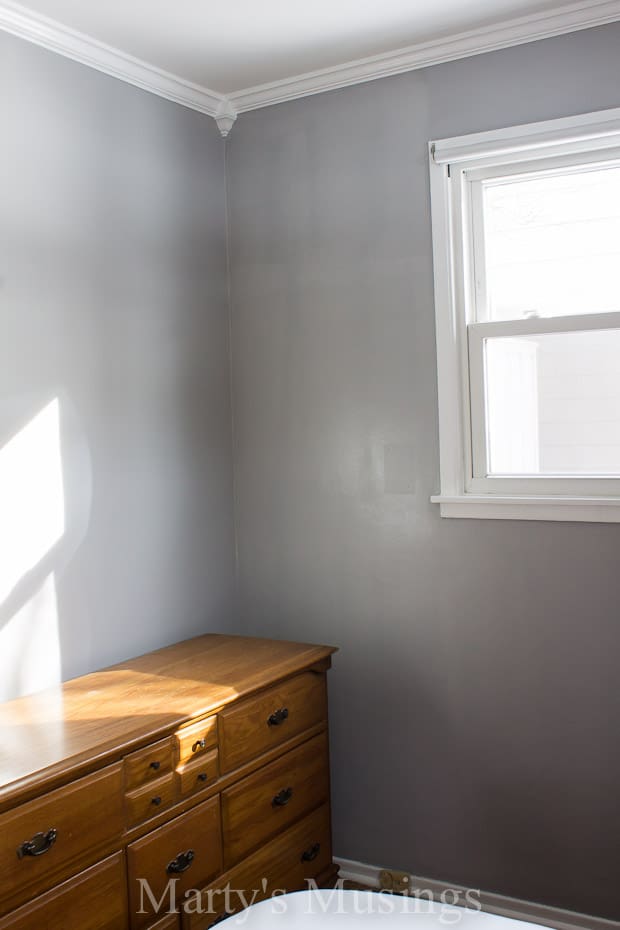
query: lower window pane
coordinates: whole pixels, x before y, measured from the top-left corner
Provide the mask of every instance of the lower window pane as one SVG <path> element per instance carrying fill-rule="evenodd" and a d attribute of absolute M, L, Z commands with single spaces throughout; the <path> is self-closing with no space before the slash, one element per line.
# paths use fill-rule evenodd
<path fill-rule="evenodd" d="M 561 475 L 620 476 L 620 330 L 599 330 L 583 332 L 488 338 L 484 339 L 487 428 L 487 447 L 490 475 Z"/>

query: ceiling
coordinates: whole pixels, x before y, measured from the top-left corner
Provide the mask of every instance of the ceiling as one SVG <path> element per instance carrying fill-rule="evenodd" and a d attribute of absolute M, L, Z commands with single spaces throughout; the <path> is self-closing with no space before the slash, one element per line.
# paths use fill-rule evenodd
<path fill-rule="evenodd" d="M 620 0 L 485 0 L 300 0 L 104 0 L 27 0 L 27 5 L 11 0 L 0 0 L 0 29 L 162 97 L 214 117 L 223 136 L 228 135 L 239 113 L 300 97 L 620 20 Z"/>
<path fill-rule="evenodd" d="M 310 0 L 148 0 L 26 0 L 27 8 L 190 82 L 227 96 L 245 89 L 413 45 L 563 6 L 548 0 Z"/>

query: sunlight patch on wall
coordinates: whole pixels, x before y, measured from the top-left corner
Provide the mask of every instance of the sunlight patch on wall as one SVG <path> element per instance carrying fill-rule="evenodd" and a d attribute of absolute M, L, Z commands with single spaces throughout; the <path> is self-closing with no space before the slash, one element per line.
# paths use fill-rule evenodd
<path fill-rule="evenodd" d="M 61 681 L 61 662 L 56 581 L 53 570 L 42 563 L 65 533 L 65 506 L 61 449 L 59 401 L 55 399 L 47 405 L 0 449 L 0 608 L 4 607 L 4 618 L 0 610 L 0 700 L 41 690 Z"/>
<path fill-rule="evenodd" d="M 4 601 L 21 579 L 38 564 L 63 535 L 65 528 L 65 510 L 60 439 L 60 418 L 59 403 L 57 398 L 49 404 L 0 449 L 0 605 Z"/>
<path fill-rule="evenodd" d="M 57 594 L 54 574 L 51 573 L 32 597 L 9 621 L 0 631 L 0 656 L 3 673 L 0 677 L 0 701 L 7 700 L 16 694 L 25 695 L 58 684 L 61 679 L 61 661 L 58 622 Z"/>

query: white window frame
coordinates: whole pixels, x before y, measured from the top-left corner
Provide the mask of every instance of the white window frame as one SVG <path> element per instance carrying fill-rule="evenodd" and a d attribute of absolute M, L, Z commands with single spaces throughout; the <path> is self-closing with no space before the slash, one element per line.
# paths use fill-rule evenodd
<path fill-rule="evenodd" d="M 481 181 L 489 177 L 526 174 L 534 170 L 552 171 L 606 161 L 620 161 L 620 108 L 589 114 L 430 142 L 429 152 L 437 340 L 441 491 L 430 499 L 439 504 L 443 517 L 577 521 L 588 522 L 620 522 L 620 480 L 613 477 L 543 476 L 487 476 L 485 472 L 486 440 L 484 426 L 476 412 L 482 410 L 483 372 L 483 341 L 486 336 L 563 332 L 620 327 L 620 315 L 615 313 L 508 321 L 475 322 L 476 292 L 484 294 L 485 282 L 478 273 L 475 244 L 483 240 L 472 232 L 482 222 Z"/>

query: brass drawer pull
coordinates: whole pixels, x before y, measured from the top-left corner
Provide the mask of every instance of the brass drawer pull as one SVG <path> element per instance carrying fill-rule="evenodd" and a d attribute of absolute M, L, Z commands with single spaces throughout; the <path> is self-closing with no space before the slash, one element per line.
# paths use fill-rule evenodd
<path fill-rule="evenodd" d="M 157 771 L 160 769 L 161 763 L 158 761 L 151 761 L 150 766 L 153 770 Z"/>
<path fill-rule="evenodd" d="M 42 855 L 49 851 L 54 844 L 57 838 L 57 830 L 53 828 L 45 833 L 37 833 L 29 840 L 21 844 L 17 850 L 17 855 L 19 859 L 26 857 L 34 857 Z"/>
<path fill-rule="evenodd" d="M 169 874 L 179 874 L 185 872 L 190 866 L 194 860 L 195 856 L 194 850 L 190 849 L 185 852 L 179 853 L 176 858 L 169 862 L 166 868 L 166 872 Z"/>
<path fill-rule="evenodd" d="M 316 843 L 303 852 L 301 859 L 302 862 L 310 862 L 317 858 L 320 851 L 320 843 Z"/>
<path fill-rule="evenodd" d="M 206 782 L 208 778 L 208 774 L 204 772 L 197 774 L 197 780 L 202 782 Z"/>
<path fill-rule="evenodd" d="M 293 789 L 290 787 L 282 790 L 272 798 L 272 807 L 281 807 L 286 806 L 291 799 L 293 794 Z"/>
<path fill-rule="evenodd" d="M 192 752 L 195 753 L 206 748 L 207 742 L 205 738 L 202 738 L 194 743 L 192 746 Z"/>
<path fill-rule="evenodd" d="M 156 806 L 160 806 L 162 802 L 162 798 L 160 796 L 156 796 L 152 798 L 151 803 L 152 804 Z"/>
<path fill-rule="evenodd" d="M 284 721 L 288 718 L 289 714 L 288 708 L 284 707 L 277 710 L 270 715 L 267 721 L 268 726 L 272 727 L 281 725 Z"/>

